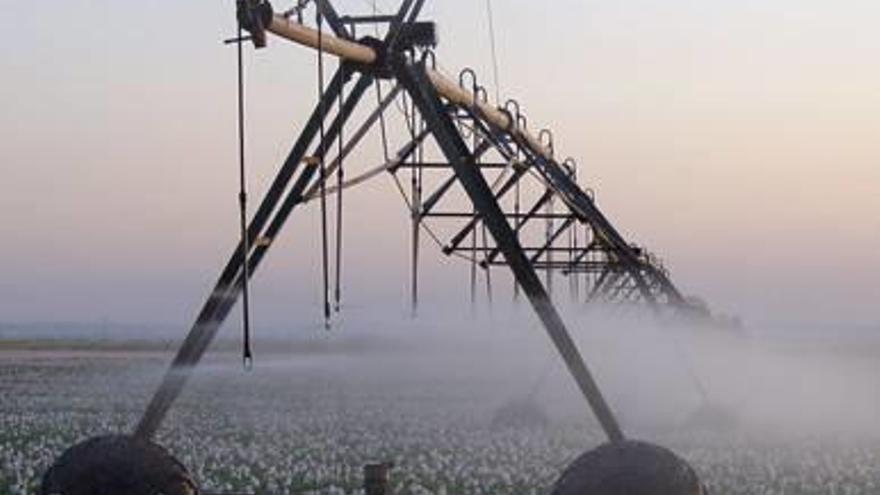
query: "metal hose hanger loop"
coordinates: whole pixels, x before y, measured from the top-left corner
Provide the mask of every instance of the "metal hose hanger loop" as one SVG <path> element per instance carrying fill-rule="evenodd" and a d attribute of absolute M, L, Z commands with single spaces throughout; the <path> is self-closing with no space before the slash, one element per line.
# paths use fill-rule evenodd
<path fill-rule="evenodd" d="M 508 123 L 504 131 L 511 132 L 515 127 L 515 123 L 516 121 L 515 116 L 508 108 L 504 107 L 497 107 L 498 111 L 505 115 Z"/>
<path fill-rule="evenodd" d="M 459 86 L 464 89 L 470 89 L 476 95 L 476 89 L 479 87 L 476 73 L 473 69 L 469 68 L 465 68 L 460 71 L 459 76 Z M 470 76 L 470 84 L 466 84 L 465 79 L 466 81 L 467 76 Z"/>
<path fill-rule="evenodd" d="M 515 120 L 518 120 L 521 112 L 521 108 L 519 102 L 516 100 L 511 98 L 506 101 L 504 105 L 504 109 L 505 109 L 515 117 Z"/>
<path fill-rule="evenodd" d="M 576 160 L 572 157 L 568 157 L 564 160 L 563 165 L 568 171 L 570 176 L 577 182 L 578 170 L 578 164 Z"/>
<path fill-rule="evenodd" d="M 426 66 L 428 66 L 428 59 L 430 59 L 430 66 L 429 66 L 432 70 L 436 70 L 436 56 L 433 50 L 427 47 L 423 52 L 421 58 L 422 63 Z"/>
<path fill-rule="evenodd" d="M 552 132 L 550 129 L 545 128 L 540 131 L 538 135 L 539 142 L 547 147 L 550 153 L 550 157 L 553 158 L 554 152 L 554 142 Z"/>
<path fill-rule="evenodd" d="M 486 88 L 483 86 L 478 86 L 475 91 L 475 101 L 479 101 L 484 103 L 488 103 L 488 94 Z"/>
<path fill-rule="evenodd" d="M 509 127 L 506 131 L 512 131 L 518 124 L 520 120 L 521 110 L 520 103 L 516 100 L 511 98 L 506 101 L 503 107 L 503 111 L 510 117 L 509 122 L 510 122 Z"/>

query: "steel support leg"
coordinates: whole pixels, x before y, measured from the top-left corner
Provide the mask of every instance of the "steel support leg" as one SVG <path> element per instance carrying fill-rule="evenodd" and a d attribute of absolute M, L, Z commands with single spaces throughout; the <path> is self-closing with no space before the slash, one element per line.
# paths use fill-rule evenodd
<path fill-rule="evenodd" d="M 610 440 L 618 441 L 623 439 L 623 432 L 582 358 L 564 323 L 549 298 L 534 269 L 525 255 L 488 184 L 476 164 L 471 152 L 457 131 L 454 124 L 445 112 L 443 104 L 427 77 L 424 65 L 414 66 L 399 60 L 395 67 L 398 79 L 406 89 L 428 123 L 436 140 L 483 220 L 500 247 L 508 263 L 576 382 Z"/>
<path fill-rule="evenodd" d="M 319 102 L 256 213 L 248 229 L 248 233 L 253 252 L 247 260 L 242 259 L 240 246 L 236 248 L 214 288 L 201 310 L 196 321 L 174 359 L 159 388 L 149 404 L 134 433 L 141 438 L 152 438 L 175 399 L 179 396 L 189 376 L 189 369 L 198 363 L 236 302 L 243 282 L 240 274 L 243 262 L 247 262 L 250 269 L 248 273 L 252 276 L 269 246 L 266 242 L 257 242 L 258 238 L 274 239 L 296 204 L 302 201 L 302 195 L 317 166 L 311 163 L 303 170 L 264 234 L 265 227 L 295 172 L 319 130 L 321 122 L 326 117 L 321 110 L 331 108 L 342 90 L 345 80 L 346 68 L 342 68 L 333 78 L 324 95 L 324 101 Z M 319 144 L 318 153 L 325 153 L 364 92 L 372 82 L 372 78 L 363 75 L 343 105 L 343 109 L 326 133 L 324 142 Z"/>

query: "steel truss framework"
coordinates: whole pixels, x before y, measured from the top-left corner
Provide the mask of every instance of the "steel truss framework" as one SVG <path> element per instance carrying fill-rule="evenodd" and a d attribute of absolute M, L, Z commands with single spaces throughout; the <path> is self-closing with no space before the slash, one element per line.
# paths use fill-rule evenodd
<path fill-rule="evenodd" d="M 605 303 L 643 303 L 658 311 L 689 312 L 693 310 L 670 281 L 666 270 L 646 251 L 627 243 L 596 206 L 591 193 L 580 188 L 577 181 L 577 164 L 570 158 L 561 163 L 543 158 L 502 129 L 493 129 L 471 108 L 447 104 L 446 113 L 456 123 L 460 133 L 472 135 L 470 148 L 477 166 L 487 175 L 493 171 L 502 170 L 494 182 L 494 196 L 534 269 L 545 272 L 545 286 L 552 293 L 555 272 L 568 278 L 571 295 L 589 302 L 600 300 Z M 478 236 L 483 219 L 478 213 L 463 211 L 437 211 L 436 207 L 448 190 L 451 178 L 429 195 L 417 211 L 416 219 L 437 218 L 447 220 L 468 219 L 443 247 L 444 254 L 465 253 L 484 270 L 507 264 L 498 245 L 479 245 Z M 423 169 L 452 168 L 452 163 L 428 163 L 416 161 L 407 165 L 419 170 L 417 176 L 423 176 Z M 521 191 L 527 188 L 524 181 L 535 182 L 542 193 L 524 204 Z M 525 121 L 517 104 L 511 100 L 505 108 L 517 122 Z M 504 161 L 484 162 L 479 160 L 490 150 L 496 152 Z M 486 92 L 474 84 L 471 89 L 476 99 Z M 529 228 L 540 232 L 528 236 Z M 543 130 L 540 135 L 550 137 L 549 131 Z M 552 138 L 546 143 L 552 151 Z"/>
<path fill-rule="evenodd" d="M 487 275 L 494 266 L 508 266 L 515 277 L 515 291 L 529 300 L 609 439 L 620 440 L 624 434 L 597 386 L 550 297 L 554 272 L 567 277 L 573 294 L 586 301 L 639 301 L 658 312 L 701 313 L 683 298 L 655 257 L 627 242 L 600 210 L 589 192 L 578 185 L 574 160 L 555 161 L 551 136 L 546 130 L 540 134 L 543 150 L 514 129 L 525 129 L 525 118 L 514 101 L 501 108 L 512 124 L 505 129 L 488 118 L 480 105 L 468 105 L 441 95 L 431 77 L 433 55 L 429 48 L 411 44 L 406 28 L 414 25 L 425 0 L 405 0 L 393 16 L 340 16 L 328 0 L 317 0 L 316 5 L 338 41 L 353 43 L 357 26 L 380 23 L 387 28 L 383 40 L 367 39 L 361 41 L 377 54 L 371 65 L 343 58 L 247 227 L 247 254 L 240 242 L 228 261 L 137 428 L 136 435 L 151 438 L 188 379 L 187 371 L 198 363 L 239 298 L 246 278 L 254 274 L 294 210 L 320 195 L 322 180 L 325 193 L 337 193 L 343 162 L 379 122 L 385 135 L 383 114 L 398 98 L 405 97 L 412 111 L 407 115 L 408 139 L 384 164 L 344 183 L 348 188 L 385 171 L 398 176 L 410 171 L 411 190 L 408 197 L 413 223 L 413 302 L 417 301 L 419 230 L 426 221 L 455 222 L 454 233 L 444 242 L 443 253 L 464 256 L 472 263 L 472 292 L 475 286 L 477 266 Z M 239 18 L 257 46 L 265 45 L 266 29 L 278 19 L 265 1 L 239 1 Z M 332 158 L 341 132 L 367 93 L 381 79 L 397 84 L 385 95 L 378 95 L 376 107 Z M 471 70 L 462 72 L 459 83 L 474 99 L 485 103 L 485 90 L 479 87 Z M 442 208 L 453 190 L 460 186 L 472 208 Z M 432 141 L 441 157 L 430 160 L 424 148 Z M 525 189 L 538 192 L 528 199 Z"/>

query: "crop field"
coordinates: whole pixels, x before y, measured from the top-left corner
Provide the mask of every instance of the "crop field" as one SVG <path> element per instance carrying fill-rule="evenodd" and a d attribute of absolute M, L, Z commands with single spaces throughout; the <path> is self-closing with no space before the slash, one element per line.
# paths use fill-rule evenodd
<path fill-rule="evenodd" d="M 329 355 L 258 361 L 255 372 L 243 373 L 232 354 L 216 356 L 198 371 L 166 421 L 157 440 L 185 463 L 205 490 L 213 492 L 258 493 L 359 493 L 362 466 L 373 461 L 393 461 L 392 481 L 398 494 L 546 494 L 563 468 L 580 453 L 601 443 L 602 436 L 594 424 L 575 413 L 552 413 L 548 426 L 505 428 L 492 425 L 493 411 L 504 402 L 503 374 L 475 378 L 459 373 L 419 371 L 417 362 L 410 363 L 413 373 L 404 373 L 386 357 L 356 358 Z M 43 470 L 70 444 L 94 435 L 130 431 L 163 373 L 167 354 L 110 352 L 94 354 L 16 351 L 0 353 L 0 494 L 34 494 Z M 874 439 L 801 438 L 782 442 L 743 432 L 713 433 L 677 430 L 648 438 L 672 448 L 694 465 L 713 494 L 880 494 L 880 442 Z"/>

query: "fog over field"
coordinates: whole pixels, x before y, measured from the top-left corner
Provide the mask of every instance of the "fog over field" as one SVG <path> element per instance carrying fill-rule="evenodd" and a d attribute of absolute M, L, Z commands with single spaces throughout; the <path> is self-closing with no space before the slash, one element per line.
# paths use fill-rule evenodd
<path fill-rule="evenodd" d="M 396 495 L 546 495 L 568 464 L 607 439 L 524 294 L 543 304 L 542 282 L 627 437 L 667 446 L 693 465 L 712 495 L 859 495 L 880 493 L 880 68 L 880 2 L 680 0 L 427 1 L 416 20 L 436 22 L 437 47 L 426 24 L 387 36 L 389 43 L 324 51 L 272 35 L 265 49 L 221 42 L 243 31 L 236 7 L 253 6 L 250 40 L 258 41 L 265 5 L 259 2 L 121 2 L 70 0 L 63 2 L 7 2 L 0 23 L 7 40 L 0 48 L 0 359 L 0 495 L 34 494 L 47 467 L 68 447 L 93 436 L 134 431 L 206 299 L 202 329 L 231 305 L 236 278 L 247 286 L 255 359 L 250 372 L 242 366 L 242 301 L 237 302 L 154 438 L 185 464 L 208 494 L 362 494 L 364 464 L 390 460 Z M 319 2 L 275 0 L 276 11 L 330 35 L 334 15 L 318 27 Z M 401 0 L 332 0 L 342 17 L 395 13 Z M 359 25 L 355 41 L 406 25 L 383 19 L 378 26 Z M 667 315 L 684 308 L 716 317 L 717 326 Z M 339 92 L 329 83 L 340 66 L 355 68 Z M 657 315 L 629 304 L 638 298 L 659 303 Z M 527 256 L 538 282 L 511 253 Z M 302 22 L 288 7 L 308 5 Z M 520 270 L 516 286 L 508 262 Z"/>
<path fill-rule="evenodd" d="M 360 468 L 368 462 L 394 460 L 393 482 L 401 493 L 544 493 L 567 463 L 605 438 L 527 306 L 504 313 L 410 318 L 358 318 L 356 322 L 341 322 L 335 330 L 263 335 L 256 343 L 256 365 L 252 373 L 242 371 L 232 324 L 193 376 L 157 438 L 188 465 L 206 489 L 273 493 L 354 491 L 361 485 Z M 736 331 L 658 323 L 647 317 L 614 315 L 568 308 L 565 315 L 587 361 L 629 436 L 668 445 L 694 465 L 714 493 L 869 493 L 880 484 L 880 429 L 874 420 L 880 408 L 876 386 L 878 347 L 872 337 L 854 333 L 851 340 L 821 336 L 793 338 L 785 332 Z M 93 344 L 88 355 L 59 340 L 48 346 L 18 341 L 0 351 L 0 383 L 2 387 L 0 492 L 25 493 L 34 487 L 43 469 L 69 444 L 93 435 L 131 430 L 159 381 L 174 348 L 137 344 L 126 350 Z M 493 418 L 504 405 L 531 402 L 548 418 L 515 426 L 499 426 Z"/>

